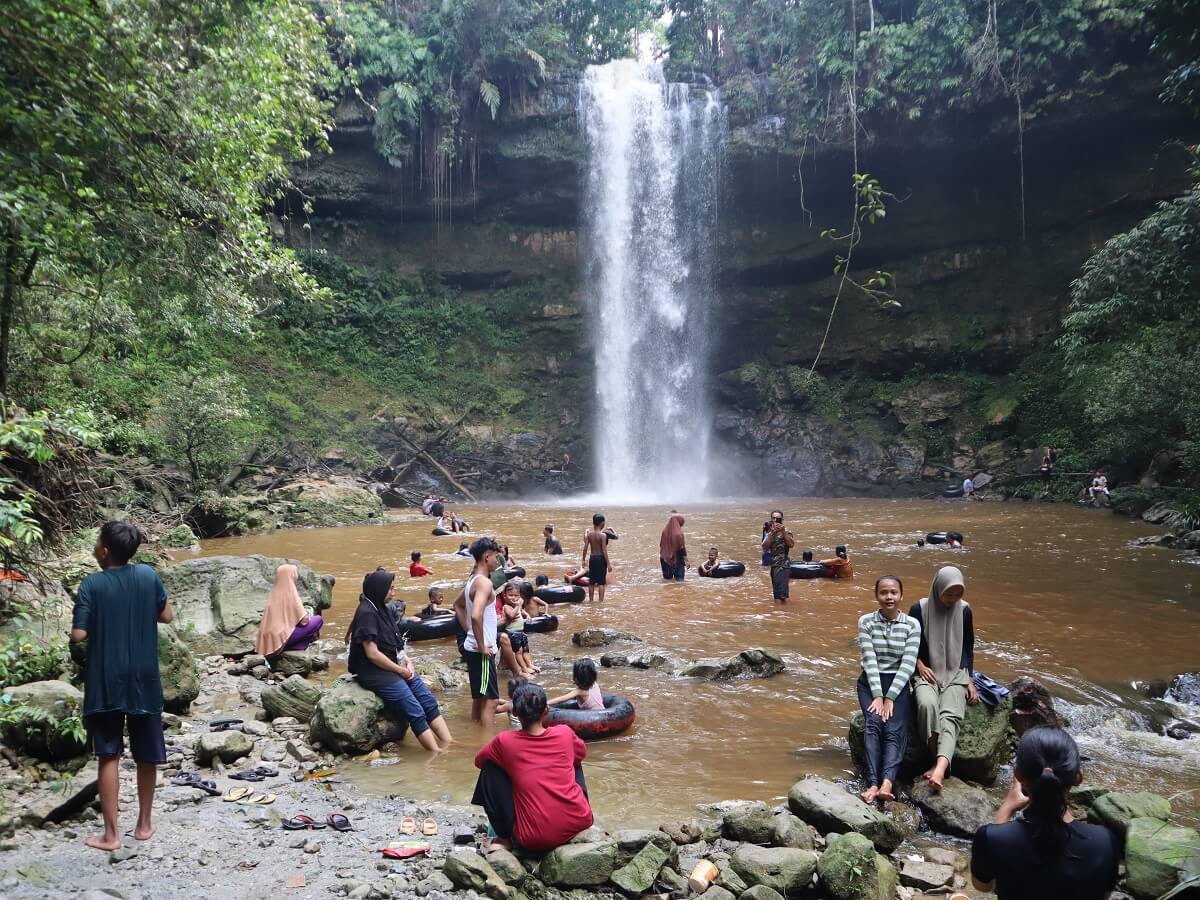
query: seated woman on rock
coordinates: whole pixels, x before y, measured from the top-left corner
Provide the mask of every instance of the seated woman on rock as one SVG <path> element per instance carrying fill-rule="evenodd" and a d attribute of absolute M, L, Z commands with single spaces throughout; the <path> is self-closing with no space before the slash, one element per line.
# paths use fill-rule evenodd
<path fill-rule="evenodd" d="M 255 648 L 257 653 L 270 659 L 288 650 L 304 651 L 316 640 L 324 623 L 320 615 L 310 615 L 303 605 L 296 584 L 298 570 L 295 565 L 284 563 L 277 568 L 273 587 L 270 592 L 256 638 Z"/>
<path fill-rule="evenodd" d="M 936 791 L 941 789 L 955 752 L 958 735 L 967 703 L 978 703 L 978 696 L 972 680 L 973 670 L 974 632 L 972 610 L 963 599 L 965 591 L 963 575 L 958 568 L 947 566 L 939 569 L 928 596 L 912 606 L 908 614 L 921 625 L 921 637 L 914 691 L 917 713 L 917 733 L 936 757 L 935 765 L 922 776 Z"/>
<path fill-rule="evenodd" d="M 512 697 L 512 710 L 521 723 L 521 730 L 498 733 L 476 754 L 475 763 L 480 772 L 471 803 L 484 809 L 495 837 L 493 843 L 508 847 L 514 846 L 537 853 L 547 852 L 563 844 L 594 823 L 581 764 L 587 753 L 586 744 L 566 725 L 545 726 L 548 709 L 545 692 L 536 684 L 526 684 L 517 688 Z"/>
<path fill-rule="evenodd" d="M 415 669 L 405 650 L 404 641 L 387 606 L 393 595 L 394 574 L 381 568 L 365 576 L 359 604 L 350 627 L 351 636 L 348 667 L 360 686 L 375 693 L 383 702 L 389 714 L 408 723 L 414 735 L 425 749 L 434 752 L 447 747 L 452 739 L 436 700 Z"/>
<path fill-rule="evenodd" d="M 1073 738 L 1059 727 L 1043 726 L 1026 731 L 1019 744 L 1014 767 L 1014 783 L 991 824 L 978 828 L 972 846 L 971 869 L 975 889 L 996 893 L 998 900 L 1105 900 L 1116 885 L 1122 853 L 1120 838 L 1104 826 L 1074 821 L 1069 811 L 1068 796 L 1071 788 L 1082 783 L 1080 755 Z"/>
<path fill-rule="evenodd" d="M 901 612 L 903 589 L 900 577 L 883 576 L 875 583 L 875 597 L 880 609 L 859 618 L 858 639 L 861 653 L 862 671 L 857 683 L 858 698 L 865 717 L 865 773 L 868 787 L 861 795 L 864 802 L 871 803 L 878 799 L 893 800 L 899 766 L 906 752 L 913 704 L 909 683 L 914 673 L 921 640 L 921 628 L 917 620 Z"/>

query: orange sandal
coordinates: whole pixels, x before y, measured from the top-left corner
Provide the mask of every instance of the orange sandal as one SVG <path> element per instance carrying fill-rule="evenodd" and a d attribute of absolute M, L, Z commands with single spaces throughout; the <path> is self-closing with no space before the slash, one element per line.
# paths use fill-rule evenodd
<path fill-rule="evenodd" d="M 439 832 L 437 823 L 431 818 L 426 818 L 421 825 L 421 830 L 422 834 L 428 837 L 436 836 Z"/>
<path fill-rule="evenodd" d="M 404 816 L 399 824 L 399 831 L 404 834 L 415 834 L 417 829 L 416 821 L 412 816 Z"/>

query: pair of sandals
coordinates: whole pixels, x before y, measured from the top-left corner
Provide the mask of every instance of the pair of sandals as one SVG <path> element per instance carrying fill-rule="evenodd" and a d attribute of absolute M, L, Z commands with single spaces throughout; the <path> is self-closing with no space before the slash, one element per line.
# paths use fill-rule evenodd
<path fill-rule="evenodd" d="M 269 805 L 275 802 L 276 795 L 271 793 L 263 794 L 252 793 L 251 788 L 244 786 L 231 789 L 223 798 L 225 802 L 237 803 L 241 805 Z"/>
<path fill-rule="evenodd" d="M 426 818 L 419 824 L 420 832 L 427 837 L 432 837 L 438 835 L 439 829 L 435 820 L 431 818 Z M 415 834 L 418 829 L 418 823 L 412 816 L 404 816 L 399 825 L 400 832 L 404 834 Z"/>
<path fill-rule="evenodd" d="M 178 774 L 172 779 L 172 783 L 177 786 L 189 787 L 204 791 L 211 796 L 220 796 L 222 792 L 217 787 L 215 781 L 203 778 L 197 773 L 193 771 L 186 771 Z"/>
<path fill-rule="evenodd" d="M 279 771 L 269 766 L 258 766 L 258 767 L 229 775 L 229 779 L 253 782 L 259 782 L 279 775 Z"/>
<path fill-rule="evenodd" d="M 346 832 L 355 830 L 350 821 L 345 815 L 338 813 L 329 814 L 324 822 L 318 822 L 307 814 L 302 813 L 285 820 L 281 826 L 286 830 L 321 830 L 327 827 L 339 832 Z"/>

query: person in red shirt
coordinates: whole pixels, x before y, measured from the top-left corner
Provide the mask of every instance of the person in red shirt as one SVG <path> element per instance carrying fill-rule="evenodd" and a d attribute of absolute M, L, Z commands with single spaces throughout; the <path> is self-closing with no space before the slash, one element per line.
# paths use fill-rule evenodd
<path fill-rule="evenodd" d="M 411 561 L 409 571 L 411 577 L 419 577 L 431 575 L 431 570 L 425 567 L 421 563 L 421 551 L 412 551 L 410 555 Z"/>
<path fill-rule="evenodd" d="M 517 688 L 512 697 L 512 710 L 521 722 L 521 730 L 502 732 L 490 740 L 476 755 L 475 766 L 481 770 L 471 803 L 483 807 L 495 836 L 494 843 L 511 848 L 514 844 L 531 852 L 546 852 L 566 843 L 594 823 L 581 764 L 587 753 L 585 743 L 566 725 L 545 726 L 548 704 L 544 690 L 536 684 L 526 684 Z"/>

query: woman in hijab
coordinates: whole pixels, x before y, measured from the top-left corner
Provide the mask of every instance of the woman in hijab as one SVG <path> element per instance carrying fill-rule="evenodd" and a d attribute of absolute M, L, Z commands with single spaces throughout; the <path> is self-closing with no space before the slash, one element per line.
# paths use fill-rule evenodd
<path fill-rule="evenodd" d="M 965 591 L 963 575 L 957 567 L 946 566 L 938 570 L 928 596 L 914 604 L 909 613 L 921 625 L 921 639 L 916 666 L 917 678 L 913 680 L 917 714 L 918 736 L 927 743 L 936 763 L 923 776 L 935 790 L 940 790 L 954 755 L 959 730 L 967 704 L 979 702 L 972 679 L 973 670 L 974 632 L 972 611 L 963 598 Z"/>
<path fill-rule="evenodd" d="M 358 606 L 350 628 L 351 638 L 348 667 L 360 686 L 374 692 L 383 702 L 387 711 L 401 722 L 406 722 L 423 747 L 433 753 L 451 744 L 451 736 L 436 700 L 415 669 L 405 650 L 405 642 L 387 605 L 393 596 L 392 587 L 394 574 L 381 568 L 365 576 Z"/>
<path fill-rule="evenodd" d="M 270 659 L 287 650 L 304 651 L 317 638 L 324 622 L 320 615 L 310 615 L 303 605 L 296 586 L 298 570 L 295 565 L 284 563 L 277 568 L 274 584 L 268 598 L 256 639 L 255 652 Z"/>
<path fill-rule="evenodd" d="M 685 520 L 683 516 L 676 513 L 671 516 L 661 534 L 660 541 L 660 561 L 664 580 L 683 582 L 688 562 L 683 527 Z"/>

